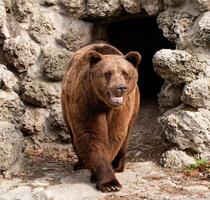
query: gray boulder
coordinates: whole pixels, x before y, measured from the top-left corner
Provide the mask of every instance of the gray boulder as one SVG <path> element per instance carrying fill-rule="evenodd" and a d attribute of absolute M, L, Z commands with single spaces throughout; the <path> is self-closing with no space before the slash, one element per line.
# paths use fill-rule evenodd
<path fill-rule="evenodd" d="M 161 9 L 161 2 L 158 0 L 143 0 L 142 2 L 141 0 L 142 7 L 147 13 L 149 16 L 156 15 L 158 14 Z"/>
<path fill-rule="evenodd" d="M 76 18 L 82 18 L 87 17 L 86 0 L 70 0 L 72 1 L 66 0 L 60 0 L 61 5 L 63 5 L 66 9 L 69 14 L 71 15 L 69 16 L 74 16 Z"/>
<path fill-rule="evenodd" d="M 45 14 L 41 12 L 37 12 L 33 15 L 32 19 L 31 24 L 29 28 L 29 33 L 32 39 L 38 43 L 44 44 L 48 43 L 50 38 L 49 36 L 52 35 L 53 31 L 55 28 L 55 27 L 52 20 Z"/>
<path fill-rule="evenodd" d="M 14 0 L 16 1 L 11 1 L 11 12 L 13 16 L 14 16 L 17 21 L 22 22 L 26 20 L 31 13 L 32 12 L 33 0 Z"/>
<path fill-rule="evenodd" d="M 175 43 L 180 46 L 184 46 L 185 48 L 186 44 L 185 43 L 187 42 L 186 37 L 188 37 L 189 33 L 189 32 L 192 28 L 193 25 L 196 18 L 195 16 L 188 12 L 178 12 L 177 10 L 173 10 L 167 9 L 159 14 L 157 20 L 158 25 L 161 30 L 162 28 L 163 34 L 164 36 L 172 42 Z"/>
<path fill-rule="evenodd" d="M 201 12 L 208 11 L 210 11 L 210 1 L 208 0 L 192 0 L 193 5 Z"/>
<path fill-rule="evenodd" d="M 59 89 L 57 89 L 55 85 L 52 85 L 50 84 L 37 79 L 26 78 L 22 83 L 21 86 L 21 99 L 33 105 L 40 107 L 46 107 L 50 105 L 51 104 L 56 103 L 60 101 L 60 93 Z"/>
<path fill-rule="evenodd" d="M 22 72 L 27 71 L 28 67 L 30 67 L 30 65 L 35 64 L 36 58 L 36 51 L 34 46 L 30 43 L 20 36 L 18 36 L 15 38 L 5 40 L 3 48 L 5 52 L 5 56 L 8 62 L 12 64 L 17 71 L 21 73 Z"/>
<path fill-rule="evenodd" d="M 181 98 L 180 100 L 182 93 L 182 86 L 180 85 L 174 85 L 170 83 L 165 82 L 161 89 L 160 93 L 158 95 L 158 102 L 161 109 L 166 110 L 164 109 L 169 109 L 178 106 L 181 102 Z"/>
<path fill-rule="evenodd" d="M 120 0 L 111 0 L 107 1 L 101 0 L 88 0 L 87 3 L 87 10 L 89 15 L 96 18 L 106 17 L 115 16 L 119 15 L 122 11 L 121 3 Z"/>
<path fill-rule="evenodd" d="M 195 55 L 183 50 L 177 50 L 163 49 L 159 51 L 154 55 L 153 60 L 154 69 L 161 77 L 170 82 L 174 84 L 186 83 L 199 78 L 200 77 L 204 76 L 204 73 L 206 65 L 201 62 L 199 62 Z"/>
<path fill-rule="evenodd" d="M 61 35 L 61 36 L 56 38 L 56 41 L 61 45 L 70 51 L 74 51 L 78 49 L 86 44 L 90 43 L 92 38 L 91 33 L 92 29 L 92 25 L 90 23 L 86 23 L 82 21 L 78 20 L 72 20 L 71 24 L 69 26 L 69 30 Z"/>
<path fill-rule="evenodd" d="M 163 167 L 176 168 L 182 168 L 186 166 L 190 166 L 188 165 L 193 164 L 197 161 L 191 156 L 187 155 L 187 153 L 183 151 L 176 149 L 171 149 L 162 154 L 162 155 L 160 159 L 160 163 Z"/>
<path fill-rule="evenodd" d="M 6 66 L 0 64 L 0 88 L 3 89 L 12 89 L 15 85 L 17 82 L 17 77 L 16 79 L 14 75 L 11 71 L 7 70 Z"/>
<path fill-rule="evenodd" d="M 184 103 L 192 106 L 196 108 L 210 108 L 210 79 L 208 78 L 202 78 L 204 79 L 200 79 L 193 81 L 185 86 L 183 92 L 181 99 Z"/>
<path fill-rule="evenodd" d="M 6 91 L 0 89 L 0 121 L 8 121 L 18 127 L 22 124 L 23 118 L 23 116 L 25 112 L 25 107 L 23 103 L 15 92 L 11 91 L 6 92 Z"/>
<path fill-rule="evenodd" d="M 8 39 L 14 38 L 18 36 L 19 34 L 20 36 L 21 31 L 21 27 L 20 22 L 19 24 L 11 14 L 7 14 L 6 17 L 7 18 L 2 18 L 2 28 L 0 30 L 0 36 L 1 36 L 3 40 Z M 1 28 L 1 24 L 0 26 Z"/>
<path fill-rule="evenodd" d="M 141 10 L 142 12 L 141 1 L 137 0 L 121 0 L 121 2 L 124 8 L 127 13 L 136 14 L 141 12 Z"/>
<path fill-rule="evenodd" d="M 45 119 L 45 111 L 44 109 L 36 108 L 27 108 L 23 118 L 22 126 L 21 127 L 21 131 L 26 135 L 31 135 L 38 134 L 43 131 L 44 127 Z"/>
<path fill-rule="evenodd" d="M 20 155 L 21 154 L 23 137 L 21 132 L 15 129 L 13 125 L 13 124 L 10 123 L 5 121 L 0 121 L 0 171 L 3 171 L 8 169 L 16 162 Z"/>
<path fill-rule="evenodd" d="M 182 105 L 174 109 L 170 110 L 165 113 L 160 117 L 159 116 L 158 122 L 160 129 L 163 133 L 167 140 L 177 146 L 181 150 L 190 150 L 194 152 L 198 152 L 198 153 L 207 151 L 210 152 L 210 111 L 202 108 L 198 109 L 194 109 L 187 106 Z"/>
<path fill-rule="evenodd" d="M 195 22 L 193 28 L 192 26 L 192 30 L 190 32 L 188 39 L 195 47 L 200 47 L 207 48 L 209 47 L 210 35 L 210 11 L 209 11 L 200 15 Z"/>
<path fill-rule="evenodd" d="M 50 46 L 49 46 L 44 49 L 44 60 L 43 69 L 44 77 L 47 79 L 54 81 L 60 81 L 62 80 L 69 63 L 71 56 L 72 53 L 68 51 L 65 49 L 59 50 L 61 49 L 57 49 L 51 50 L 54 49 Z"/>

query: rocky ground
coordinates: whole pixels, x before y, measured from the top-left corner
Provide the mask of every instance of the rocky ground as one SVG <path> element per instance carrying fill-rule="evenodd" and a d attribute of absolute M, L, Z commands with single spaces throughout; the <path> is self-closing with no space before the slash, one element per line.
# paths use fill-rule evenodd
<path fill-rule="evenodd" d="M 203 180 L 200 178 L 190 177 L 185 175 L 182 170 L 174 170 L 160 167 L 156 162 L 162 152 L 166 150 L 167 146 L 158 133 L 156 120 L 159 113 L 157 105 L 152 102 L 144 102 L 141 111 L 132 132 L 130 147 L 128 154 L 128 162 L 124 173 L 116 174 L 123 186 L 122 192 L 114 193 L 104 194 L 96 190 L 94 184 L 89 183 L 89 173 L 85 170 L 74 172 L 72 167 L 74 162 L 76 161 L 76 157 L 69 144 L 64 145 L 58 144 L 42 144 L 31 147 L 27 147 L 26 152 L 27 153 L 24 157 L 24 171 L 17 176 L 10 178 L 0 178 L 0 200 L 98 200 L 129 200 L 133 199 L 158 200 L 195 200 L 210 199 L 210 184 L 209 180 Z"/>

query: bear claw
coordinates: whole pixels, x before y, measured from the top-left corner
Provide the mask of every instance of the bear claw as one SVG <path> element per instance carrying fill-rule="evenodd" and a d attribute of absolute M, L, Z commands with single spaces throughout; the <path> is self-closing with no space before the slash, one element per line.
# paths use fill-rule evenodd
<path fill-rule="evenodd" d="M 120 191 L 122 187 L 120 183 L 116 180 L 112 180 L 112 181 L 105 183 L 101 183 L 103 184 L 98 183 L 96 186 L 97 189 L 105 193 L 108 192 L 115 192 Z"/>

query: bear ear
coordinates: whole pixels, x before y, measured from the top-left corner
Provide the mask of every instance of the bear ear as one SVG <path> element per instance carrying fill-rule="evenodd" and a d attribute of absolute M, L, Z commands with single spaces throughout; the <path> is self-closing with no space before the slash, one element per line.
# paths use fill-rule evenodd
<path fill-rule="evenodd" d="M 87 54 L 86 57 L 90 64 L 90 66 L 94 66 L 95 65 L 100 61 L 102 60 L 102 58 L 101 54 L 94 50 L 90 50 Z"/>
<path fill-rule="evenodd" d="M 134 67 L 138 67 L 139 64 L 141 60 L 141 55 L 137 52 L 132 51 L 130 52 L 129 53 L 125 55 L 125 59 L 134 65 Z"/>

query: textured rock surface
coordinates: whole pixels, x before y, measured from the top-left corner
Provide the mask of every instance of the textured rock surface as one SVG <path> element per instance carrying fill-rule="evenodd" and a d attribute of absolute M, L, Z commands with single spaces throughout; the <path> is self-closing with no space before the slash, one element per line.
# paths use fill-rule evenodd
<path fill-rule="evenodd" d="M 88 0 L 87 3 L 87 10 L 89 15 L 95 17 L 107 17 L 119 15 L 122 11 L 122 6 L 121 8 L 120 0 L 112 0 L 108 1 L 100 0 Z"/>
<path fill-rule="evenodd" d="M 4 4 L 0 4 L 0 38 L 1 40 L 0 41 L 2 42 L 0 43 L 4 43 L 1 41 L 2 40 L 2 38 L 4 38 L 3 29 L 2 31 L 5 22 L 6 14 L 6 10 L 4 6 L 2 5 Z"/>
<path fill-rule="evenodd" d="M 15 77 L 13 73 L 8 70 L 7 70 L 6 66 L 2 65 L 0 65 L 0 88 L 3 89 L 12 89 L 15 85 L 17 83 L 17 79 Z"/>
<path fill-rule="evenodd" d="M 171 42 L 175 42 L 179 45 L 186 42 L 186 41 L 185 37 L 189 34 L 188 32 L 192 27 L 195 20 L 195 16 L 192 14 L 188 12 L 178 12 L 175 10 L 170 10 L 168 9 L 159 14 L 157 20 L 159 28 L 161 28 L 163 31 L 164 36 L 170 40 Z"/>
<path fill-rule="evenodd" d="M 160 11 L 162 8 L 162 1 L 156 0 L 146 0 L 148 1 L 142 0 L 129 0 L 131 1 L 125 0 L 112 0 L 108 1 L 96 0 L 88 0 L 87 3 L 87 11 L 90 16 L 97 18 L 116 16 L 120 16 L 123 12 L 123 8 L 128 13 L 134 14 L 141 13 L 142 9 L 143 10 L 147 13 L 148 16 L 157 15 Z"/>
<path fill-rule="evenodd" d="M 51 104 L 56 103 L 60 101 L 60 94 L 58 89 L 52 85 L 50 85 L 47 83 L 39 80 L 35 80 L 28 78 L 23 82 L 22 81 L 21 92 L 21 99 L 33 105 L 40 107 L 46 107 Z"/>
<path fill-rule="evenodd" d="M 182 86 L 178 85 L 174 85 L 170 83 L 165 83 L 162 87 L 160 93 L 158 95 L 158 101 L 160 108 L 164 110 L 167 109 L 172 108 L 178 106 L 181 102 L 181 98 L 180 100 L 182 93 Z"/>
<path fill-rule="evenodd" d="M 3 90 L 0 89 L 0 120 L 4 121 L 8 121 L 16 125 L 16 126 L 20 126 L 20 123 L 21 125 L 23 119 L 23 115 L 25 111 L 25 107 L 23 103 L 20 99 L 18 95 L 14 92 L 13 91 L 7 92 Z"/>
<path fill-rule="evenodd" d="M 20 25 L 16 20 L 11 14 L 6 14 L 8 15 L 2 16 L 2 26 L 0 30 L 0 36 L 2 37 L 3 41 L 1 43 L 3 44 L 5 39 L 14 38 L 18 36 L 19 35 L 20 35 L 21 30 Z"/>
<path fill-rule="evenodd" d="M 133 14 L 140 13 L 142 9 L 141 5 L 141 1 L 137 0 L 121 0 L 121 2 L 126 12 L 129 13 Z"/>
<path fill-rule="evenodd" d="M 153 59 L 153 63 L 155 71 L 163 78 L 168 81 L 175 84 L 190 82 L 191 81 L 199 78 L 200 76 L 201 78 L 204 73 L 205 67 L 201 62 L 199 62 L 195 56 L 187 52 L 188 51 L 178 50 L 163 49 L 155 53 Z"/>
<path fill-rule="evenodd" d="M 45 59 L 43 66 L 44 77 L 47 79 L 54 81 L 61 81 L 67 68 L 71 57 L 71 53 L 68 51 L 64 49 L 60 50 L 55 49 L 53 50 L 52 46 L 49 46 L 44 49 L 44 61 Z"/>
<path fill-rule="evenodd" d="M 206 79 L 200 79 L 193 81 L 185 86 L 183 92 L 182 96 L 181 98 L 183 102 L 196 108 L 210 108 L 210 79 Z"/>
<path fill-rule="evenodd" d="M 92 27 L 89 23 L 85 23 L 80 21 L 72 21 L 70 25 L 69 30 L 62 34 L 61 37 L 58 37 L 57 40 L 58 43 L 67 49 L 71 51 L 74 51 L 84 45 L 90 43 L 91 39 L 91 33 Z"/>
<path fill-rule="evenodd" d="M 5 52 L 5 56 L 8 62 L 11 63 L 18 72 L 23 72 L 27 70 L 30 65 L 35 64 L 36 58 L 36 51 L 32 44 L 30 43 L 20 36 L 16 36 L 18 37 L 11 39 L 7 39 L 4 44 L 4 46 L 3 48 Z"/>
<path fill-rule="evenodd" d="M 184 150 L 191 150 L 195 152 L 201 152 L 206 151 L 210 152 L 210 111 L 205 109 L 201 109 L 196 110 L 189 107 L 180 106 L 165 113 L 159 118 L 159 125 L 164 133 L 166 139 L 176 145 L 179 149 Z"/>
<path fill-rule="evenodd" d="M 166 4 L 170 6 L 177 6 L 183 3 L 185 0 L 164 0 L 164 4 Z"/>
<path fill-rule="evenodd" d="M 5 6 L 6 10 L 9 10 L 11 7 L 11 0 L 1 0 L 1 4 Z"/>
<path fill-rule="evenodd" d="M 21 152 L 22 146 L 22 139 L 23 141 L 22 133 L 14 128 L 13 124 L 4 121 L 0 121 L 0 171 L 9 169 L 15 162 L 18 158 Z"/>
<path fill-rule="evenodd" d="M 44 109 L 34 108 L 29 108 L 31 109 L 27 109 L 24 115 L 22 124 L 21 129 L 21 130 L 25 135 L 29 135 L 38 134 L 43 131 L 44 127 L 45 115 Z"/>
<path fill-rule="evenodd" d="M 209 11 L 210 9 L 210 2 L 207 0 L 192 0 L 192 1 L 194 5 L 200 12 Z"/>
<path fill-rule="evenodd" d="M 142 6 L 149 16 L 158 14 L 158 13 L 161 9 L 161 1 L 157 0 L 143 0 L 141 1 L 142 5 L 140 6 Z"/>
<path fill-rule="evenodd" d="M 56 131 L 58 136 L 61 141 L 69 141 L 70 139 L 70 133 L 69 133 L 63 118 L 61 106 L 60 104 L 56 104 L 52 105 L 52 106 L 50 110 L 50 114 L 48 119 L 52 128 Z"/>
<path fill-rule="evenodd" d="M 162 154 L 162 156 L 160 160 L 160 164 L 165 167 L 174 168 L 182 168 L 186 166 L 188 166 L 195 163 L 195 159 L 192 157 L 188 155 L 183 151 L 175 149 L 171 149 Z"/>
<path fill-rule="evenodd" d="M 22 22 L 26 20 L 31 13 L 32 11 L 33 1 L 31 0 L 14 0 L 16 1 L 11 1 L 11 11 L 13 15 L 17 21 Z"/>
<path fill-rule="evenodd" d="M 39 14 L 39 12 L 33 16 L 29 30 L 29 33 L 30 35 L 36 42 L 44 44 L 49 42 L 48 40 L 48 36 L 52 34 L 52 32 L 55 28 L 52 21 L 51 20 L 47 15 L 40 12 Z"/>
<path fill-rule="evenodd" d="M 67 10 L 70 15 L 75 17 L 78 18 L 83 18 L 87 16 L 86 3 L 88 1 L 82 0 L 70 0 L 72 1 L 66 0 L 60 0 L 61 4 L 66 7 Z"/>
<path fill-rule="evenodd" d="M 210 11 L 209 11 L 202 14 L 201 15 L 196 21 L 194 26 L 192 28 L 190 35 L 191 38 L 188 38 L 193 44 L 195 47 L 199 47 L 208 48 L 210 39 Z"/>

